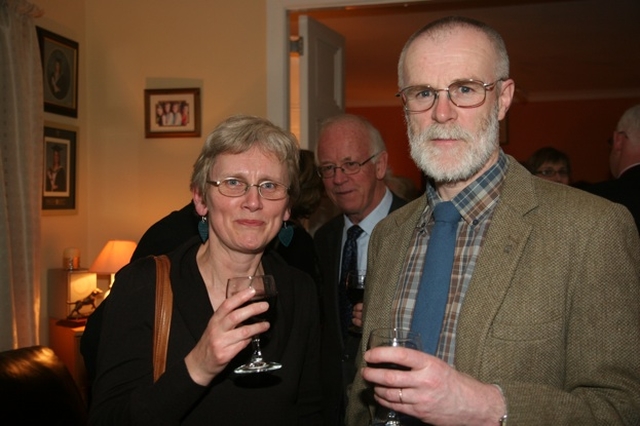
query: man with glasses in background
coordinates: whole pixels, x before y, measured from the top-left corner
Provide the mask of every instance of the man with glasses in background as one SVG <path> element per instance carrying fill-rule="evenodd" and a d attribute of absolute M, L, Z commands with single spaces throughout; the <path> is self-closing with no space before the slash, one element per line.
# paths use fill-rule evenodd
<path fill-rule="evenodd" d="M 318 164 L 318 173 L 322 177 L 327 195 L 342 213 L 330 220 L 316 231 L 314 237 L 321 275 L 320 295 L 322 319 L 322 369 L 321 373 L 325 403 L 325 425 L 342 425 L 346 400 L 346 391 L 355 373 L 354 359 L 361 336 L 348 330 L 352 320 L 352 309 L 346 296 L 344 265 L 347 257 L 354 257 L 354 269 L 366 269 L 368 240 L 374 226 L 390 212 L 405 204 L 404 200 L 392 193 L 387 187 L 384 180 L 388 162 L 388 154 L 383 140 L 377 129 L 364 118 L 348 114 L 342 114 L 328 119 L 322 123 L 317 144 L 316 156 Z M 346 257 L 343 248 L 349 245 L 349 234 L 355 239 L 356 254 L 350 252 Z M 361 309 L 361 303 L 355 307 Z"/>
<path fill-rule="evenodd" d="M 640 232 L 640 103 L 624 111 L 619 121 L 612 137 L 609 141 L 610 149 L 609 163 L 611 173 L 614 179 L 592 185 L 588 185 L 582 188 L 590 192 L 626 206 L 632 214 L 636 223 L 636 226 Z"/>
<path fill-rule="evenodd" d="M 509 59 L 502 36 L 486 24 L 464 17 L 449 17 L 430 23 L 410 37 L 401 53 L 398 67 L 400 95 L 404 105 L 412 158 L 429 178 L 425 195 L 393 213 L 376 226 L 369 243 L 367 286 L 364 299 L 363 337 L 376 328 L 394 326 L 421 332 L 423 351 L 402 347 L 377 347 L 367 350 L 365 337 L 357 361 L 358 371 L 351 388 L 346 422 L 350 426 L 370 425 L 375 407 L 385 407 L 412 419 L 401 424 L 464 425 L 640 425 L 640 242 L 631 216 L 625 208 L 577 189 L 536 178 L 499 147 L 499 124 L 512 103 L 516 83 L 509 76 Z"/>

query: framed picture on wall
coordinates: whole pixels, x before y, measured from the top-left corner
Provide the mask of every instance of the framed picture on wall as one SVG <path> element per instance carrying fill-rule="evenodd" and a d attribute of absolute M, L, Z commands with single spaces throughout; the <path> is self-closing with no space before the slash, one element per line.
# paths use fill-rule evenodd
<path fill-rule="evenodd" d="M 42 211 L 62 211 L 66 210 L 75 211 L 76 207 L 76 158 L 77 128 L 49 123 L 45 123 L 44 132 L 44 142 L 42 196 Z"/>
<path fill-rule="evenodd" d="M 184 89 L 146 89 L 144 93 L 145 115 L 145 137 L 150 138 L 187 137 L 201 137 L 200 88 L 186 88 Z"/>
<path fill-rule="evenodd" d="M 78 43 L 42 28 L 36 26 L 40 49 L 43 73 L 43 85 L 44 111 L 77 118 L 78 80 L 78 55 L 79 47 Z"/>

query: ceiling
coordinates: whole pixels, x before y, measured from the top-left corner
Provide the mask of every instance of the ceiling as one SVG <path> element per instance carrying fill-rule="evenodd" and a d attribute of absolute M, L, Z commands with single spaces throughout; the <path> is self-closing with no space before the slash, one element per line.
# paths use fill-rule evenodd
<path fill-rule="evenodd" d="M 397 60 L 404 43 L 413 32 L 432 20 L 452 14 L 468 16 L 486 22 L 498 30 L 505 40 L 511 61 L 511 77 L 516 81 L 516 100 L 523 102 L 530 101 L 640 97 L 640 0 L 434 0 L 405 3 L 308 10 L 291 13 L 291 34 L 297 35 L 297 16 L 304 13 L 344 36 L 346 41 L 346 106 L 370 106 L 398 104 L 394 95 L 397 90 Z"/>

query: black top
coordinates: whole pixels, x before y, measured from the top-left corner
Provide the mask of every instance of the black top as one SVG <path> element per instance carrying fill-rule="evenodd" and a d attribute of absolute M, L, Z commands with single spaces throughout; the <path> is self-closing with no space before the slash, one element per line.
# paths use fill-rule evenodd
<path fill-rule="evenodd" d="M 198 229 L 198 224 L 201 220 L 196 211 L 193 202 L 189 203 L 179 210 L 172 212 L 155 223 L 143 234 L 132 256 L 132 261 L 151 255 L 157 255 L 169 253 L 194 236 L 199 236 Z M 309 274 L 315 283 L 319 283 L 319 272 L 313 240 L 310 234 L 301 226 L 288 221 L 288 226 L 294 230 L 293 237 L 288 246 L 281 243 L 277 235 L 268 246 L 274 250 L 289 264 Z M 88 319 L 90 326 L 86 327 L 81 340 L 80 350 L 83 357 L 89 382 L 93 381 L 95 374 L 96 354 L 103 317 L 104 304 L 102 303 L 94 311 Z"/>
<path fill-rule="evenodd" d="M 616 179 L 611 180 L 581 187 L 583 189 L 589 192 L 625 206 L 632 214 L 636 224 L 637 229 L 640 230 L 640 164 L 632 167 L 627 170 Z"/>
<path fill-rule="evenodd" d="M 196 212 L 194 203 L 191 201 L 181 209 L 172 212 L 155 223 L 143 234 L 131 258 L 131 261 L 150 255 L 156 255 L 165 254 L 173 250 L 180 245 L 193 236 L 198 235 L 198 223 L 201 219 Z"/>
<path fill-rule="evenodd" d="M 171 262 L 171 276 L 174 304 L 168 351 L 166 373 L 153 385 L 152 332 L 154 319 L 155 263 L 151 256 L 132 263 L 119 272 L 105 307 L 98 356 L 97 370 L 90 413 L 91 424 L 118 425 L 203 425 L 222 424 L 245 425 L 265 424 L 284 425 L 320 425 L 321 392 L 319 385 L 319 318 L 317 300 L 313 282 L 307 274 L 289 266 L 278 257 L 265 252 L 262 262 L 265 273 L 275 275 L 278 292 L 277 320 L 263 338 L 263 352 L 266 358 L 282 363 L 283 368 L 269 373 L 238 376 L 231 370 L 249 359 L 250 347 L 243 350 L 209 386 L 203 387 L 193 382 L 188 375 L 184 358 L 200 338 L 213 312 L 196 260 L 200 237 L 194 237 L 169 255 Z"/>

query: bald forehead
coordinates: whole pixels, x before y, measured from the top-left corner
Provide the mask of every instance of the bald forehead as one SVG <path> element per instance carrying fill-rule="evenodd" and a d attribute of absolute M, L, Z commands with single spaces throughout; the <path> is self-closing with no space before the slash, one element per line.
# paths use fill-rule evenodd
<path fill-rule="evenodd" d="M 369 152 L 371 143 L 368 131 L 365 125 L 358 121 L 347 118 L 333 122 L 322 129 L 319 140 L 318 155 L 323 156 L 330 152 L 335 152 L 338 147 L 341 152 L 340 154 L 345 158 L 355 156 Z"/>
<path fill-rule="evenodd" d="M 468 78 L 485 79 L 497 79 L 497 69 L 498 55 L 494 46 L 486 34 L 480 30 L 469 26 L 448 26 L 423 33 L 416 37 L 407 48 L 402 71 L 406 80 L 405 85 L 433 83 L 425 81 L 418 82 L 412 81 L 418 71 L 422 74 L 445 74 L 452 79 Z"/>

